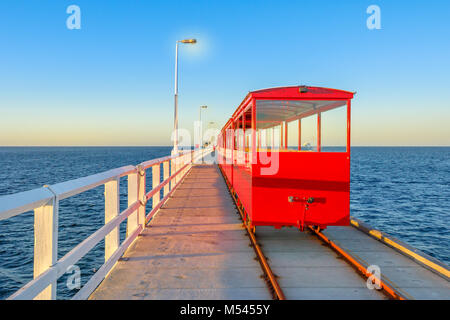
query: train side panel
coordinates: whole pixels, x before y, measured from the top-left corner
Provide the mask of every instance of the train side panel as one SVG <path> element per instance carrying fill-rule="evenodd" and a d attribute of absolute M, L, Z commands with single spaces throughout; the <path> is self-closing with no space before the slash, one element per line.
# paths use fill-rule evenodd
<path fill-rule="evenodd" d="M 234 161 L 232 169 L 232 186 L 237 194 L 240 201 L 243 205 L 247 214 L 248 214 L 250 217 L 253 211 L 252 204 L 252 175 L 251 166 L 245 164 L 245 154 L 242 152 L 234 150 L 233 154 L 235 154 Z"/>
<path fill-rule="evenodd" d="M 264 166 L 257 164 L 253 165 L 253 200 L 252 204 L 253 214 L 251 218 L 254 225 L 296 226 L 300 224 L 325 226 L 329 225 L 344 226 L 349 225 L 350 214 L 349 210 L 350 192 L 350 163 L 349 154 L 345 153 L 307 152 L 278 152 L 279 162 L 278 171 L 273 175 L 262 175 L 261 170 Z M 289 202 L 289 197 L 294 197 L 292 202 Z"/>

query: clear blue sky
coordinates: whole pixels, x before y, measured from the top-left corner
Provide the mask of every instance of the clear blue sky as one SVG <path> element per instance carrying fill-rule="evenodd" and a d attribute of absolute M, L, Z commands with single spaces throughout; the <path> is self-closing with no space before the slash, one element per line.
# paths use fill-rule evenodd
<path fill-rule="evenodd" d="M 450 145 L 450 1 L 444 1 L 228 1 L 127 1 L 1 0 L 0 5 L 0 145 L 169 145 L 173 118 L 174 46 L 177 39 L 196 37 L 199 45 L 180 48 L 180 125 L 190 129 L 194 120 L 198 118 L 198 105 L 208 104 L 209 108 L 204 115 L 205 119 L 222 125 L 249 91 L 268 87 L 304 84 L 337 88 L 358 92 L 353 104 L 353 125 L 352 140 L 355 145 Z M 66 25 L 66 7 L 76 3 L 81 9 L 81 30 L 67 30 Z M 368 30 L 366 8 L 374 3 L 381 8 L 381 30 Z"/>

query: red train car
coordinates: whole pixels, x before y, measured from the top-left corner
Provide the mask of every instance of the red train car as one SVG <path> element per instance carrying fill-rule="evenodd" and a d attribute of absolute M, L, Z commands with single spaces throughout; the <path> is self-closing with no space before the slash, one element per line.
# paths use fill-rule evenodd
<path fill-rule="evenodd" d="M 256 226 L 272 226 L 279 228 L 286 226 L 294 226 L 302 230 L 307 226 L 316 226 L 322 229 L 332 225 L 349 225 L 350 175 L 350 126 L 351 104 L 354 93 L 341 90 L 316 87 L 297 86 L 291 87 L 272 88 L 249 93 L 223 128 L 218 137 L 216 150 L 220 167 L 230 187 L 244 208 L 246 221 L 252 228 Z"/>

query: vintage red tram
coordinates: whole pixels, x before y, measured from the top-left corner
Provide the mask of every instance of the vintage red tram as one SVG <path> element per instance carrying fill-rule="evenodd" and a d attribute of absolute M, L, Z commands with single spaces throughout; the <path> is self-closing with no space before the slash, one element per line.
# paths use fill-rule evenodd
<path fill-rule="evenodd" d="M 352 92 L 318 87 L 296 86 L 290 87 L 272 88 L 249 93 L 220 132 L 217 142 L 217 150 L 219 165 L 230 187 L 244 208 L 246 221 L 251 226 L 274 226 L 278 228 L 285 226 L 295 226 L 302 230 L 307 226 L 317 226 L 322 229 L 332 225 L 349 225 L 350 177 L 350 123 Z M 334 140 L 336 136 L 341 137 L 340 141 Z"/>

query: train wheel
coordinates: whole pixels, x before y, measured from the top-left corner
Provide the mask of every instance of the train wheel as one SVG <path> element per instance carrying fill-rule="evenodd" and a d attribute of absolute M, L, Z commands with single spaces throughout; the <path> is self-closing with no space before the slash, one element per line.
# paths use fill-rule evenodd
<path fill-rule="evenodd" d="M 315 231 L 321 233 L 319 232 L 323 232 L 321 231 L 325 229 L 323 229 L 319 226 L 315 225 L 314 227 L 313 225 L 313 228 Z"/>

